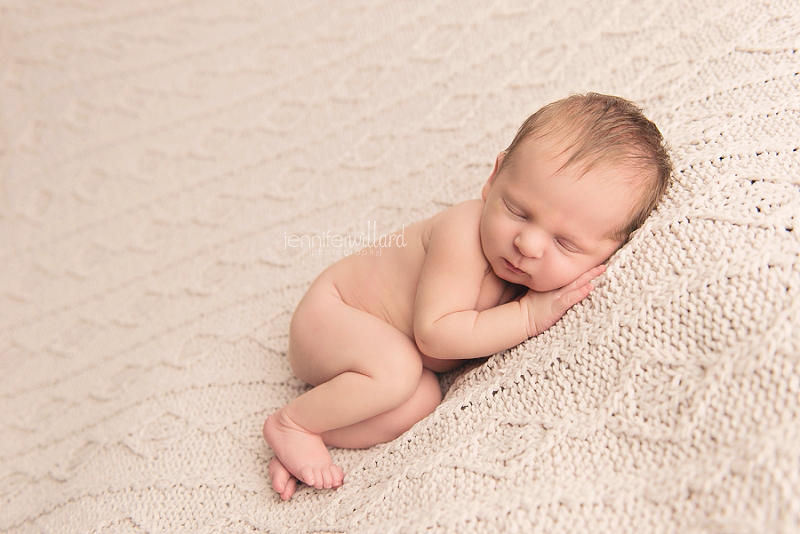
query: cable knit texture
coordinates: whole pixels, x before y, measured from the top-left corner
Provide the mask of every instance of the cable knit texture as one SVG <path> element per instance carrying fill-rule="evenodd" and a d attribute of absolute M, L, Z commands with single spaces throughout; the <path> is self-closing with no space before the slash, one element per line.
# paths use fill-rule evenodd
<path fill-rule="evenodd" d="M 11 533 L 300 532 L 751 533 L 800 531 L 800 155 L 800 10 L 795 0 L 401 1 L 144 0 L 135 2 L 0 0 L 0 531 Z M 639 102 L 670 141 L 676 180 L 658 210 L 611 260 L 594 293 L 545 333 L 480 365 L 442 377 L 447 396 L 437 411 L 395 441 L 365 450 L 331 450 L 347 477 L 339 491 L 303 488 L 285 504 L 269 487 L 267 467 L 271 454 L 260 433 L 264 418 L 307 388 L 290 371 L 286 359 L 289 319 L 306 288 L 325 266 L 358 248 L 351 240 L 373 239 L 478 194 L 495 160 L 527 115 L 552 100 L 585 90 L 617 94 Z"/>

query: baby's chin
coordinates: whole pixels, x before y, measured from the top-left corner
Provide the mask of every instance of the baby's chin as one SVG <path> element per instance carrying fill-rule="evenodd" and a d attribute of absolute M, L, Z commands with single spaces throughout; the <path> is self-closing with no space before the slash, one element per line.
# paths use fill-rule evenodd
<path fill-rule="evenodd" d="M 505 273 L 501 274 L 497 272 L 497 270 L 493 269 L 494 274 L 499 278 L 511 284 L 526 288 L 538 292 L 546 292 L 554 289 L 558 289 L 558 287 L 541 286 L 535 283 L 531 283 L 530 281 L 522 281 L 521 278 L 527 278 L 527 276 L 509 276 Z"/>
<path fill-rule="evenodd" d="M 543 293 L 555 290 L 560 288 L 561 287 L 543 286 L 539 286 L 535 284 L 532 285 L 528 284 L 524 284 L 525 287 L 536 292 Z"/>
<path fill-rule="evenodd" d="M 495 270 L 495 274 L 500 278 L 511 284 L 517 285 L 534 291 L 542 293 L 562 288 L 562 286 L 555 286 L 544 284 L 538 284 L 534 281 L 522 281 L 518 278 L 523 278 L 522 276 L 518 277 L 510 277 L 506 275 L 500 275 Z"/>

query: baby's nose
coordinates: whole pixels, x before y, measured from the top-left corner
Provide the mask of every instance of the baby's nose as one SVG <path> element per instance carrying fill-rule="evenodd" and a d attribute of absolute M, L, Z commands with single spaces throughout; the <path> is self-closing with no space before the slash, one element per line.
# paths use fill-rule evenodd
<path fill-rule="evenodd" d="M 547 244 L 548 238 L 545 233 L 539 229 L 527 229 L 520 233 L 515 240 L 515 244 L 521 255 L 530 258 L 540 258 L 544 252 Z"/>

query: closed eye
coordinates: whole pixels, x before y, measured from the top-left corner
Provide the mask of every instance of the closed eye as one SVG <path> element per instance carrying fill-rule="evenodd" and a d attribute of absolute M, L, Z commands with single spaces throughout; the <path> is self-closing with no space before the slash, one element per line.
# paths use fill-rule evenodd
<path fill-rule="evenodd" d="M 574 245 L 574 244 L 567 240 L 562 238 L 556 238 L 556 241 L 560 248 L 570 253 L 579 253 L 580 249 Z"/>
<path fill-rule="evenodd" d="M 517 209 L 511 206 L 506 200 L 503 201 L 507 210 L 513 215 L 518 218 L 522 219 L 526 219 L 526 216 Z"/>

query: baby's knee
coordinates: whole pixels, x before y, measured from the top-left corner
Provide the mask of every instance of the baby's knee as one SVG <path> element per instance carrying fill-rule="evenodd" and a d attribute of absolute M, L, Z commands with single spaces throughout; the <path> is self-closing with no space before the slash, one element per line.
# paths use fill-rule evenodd
<path fill-rule="evenodd" d="M 426 368 L 420 377 L 417 387 L 414 393 L 393 415 L 391 423 L 386 430 L 391 434 L 385 442 L 396 438 L 409 429 L 415 424 L 432 413 L 440 403 L 442 399 L 442 393 L 437 376 Z"/>
<path fill-rule="evenodd" d="M 395 397 L 398 402 L 402 402 L 410 398 L 418 388 L 423 368 L 420 358 L 405 354 L 397 354 L 384 360 L 383 365 L 374 370 L 373 378 L 376 379 L 385 395 Z"/>
<path fill-rule="evenodd" d="M 419 403 L 423 412 L 430 413 L 441 403 L 443 397 L 440 383 L 437 375 L 433 372 L 427 369 L 423 369 L 415 396 L 419 397 Z"/>

